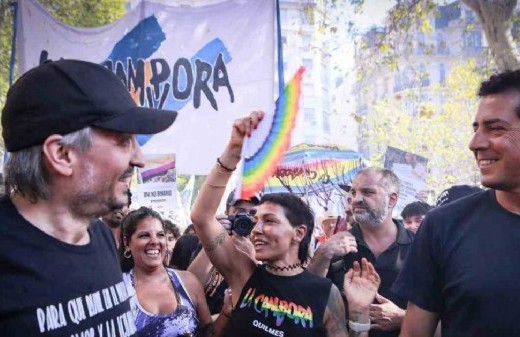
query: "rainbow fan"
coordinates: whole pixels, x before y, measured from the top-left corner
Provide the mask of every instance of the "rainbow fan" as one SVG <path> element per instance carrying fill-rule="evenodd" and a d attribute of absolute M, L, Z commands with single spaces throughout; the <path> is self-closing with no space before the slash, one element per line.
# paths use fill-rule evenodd
<path fill-rule="evenodd" d="M 301 88 L 302 76 L 305 68 L 301 66 L 286 87 L 276 102 L 276 108 L 268 135 L 260 147 L 252 156 L 245 158 L 243 165 L 240 194 L 240 199 L 248 199 L 255 195 L 257 192 L 262 190 L 267 179 L 272 175 L 290 144 L 291 134 L 294 128 L 297 114 L 299 107 L 299 101 L 301 94 Z"/>

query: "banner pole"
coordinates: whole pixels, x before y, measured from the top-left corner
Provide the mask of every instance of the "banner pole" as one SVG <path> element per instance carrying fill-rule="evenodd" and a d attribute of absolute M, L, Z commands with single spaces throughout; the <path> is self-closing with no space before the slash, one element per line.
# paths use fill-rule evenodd
<path fill-rule="evenodd" d="M 282 94 L 285 86 L 284 81 L 284 77 L 283 54 L 283 48 L 282 39 L 281 26 L 280 11 L 280 7 L 279 0 L 276 0 L 276 8 L 277 30 L 277 50 L 278 70 L 278 74 L 279 94 L 279 98 Z"/>
<path fill-rule="evenodd" d="M 13 14 L 13 30 L 11 48 L 10 64 L 9 75 L 9 86 L 13 85 L 14 75 L 15 66 L 16 54 L 16 48 L 17 26 L 17 22 L 18 2 L 14 0 L 11 4 L 11 6 Z"/>

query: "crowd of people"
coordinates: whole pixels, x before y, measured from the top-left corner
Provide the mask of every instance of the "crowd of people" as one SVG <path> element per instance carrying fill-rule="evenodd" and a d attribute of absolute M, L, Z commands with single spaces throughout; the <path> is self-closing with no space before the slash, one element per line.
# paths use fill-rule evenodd
<path fill-rule="evenodd" d="M 131 209 L 129 186 L 134 168 L 145 166 L 135 135 L 162 132 L 174 122 L 177 112 L 137 107 L 122 82 L 104 67 L 84 61 L 64 60 L 44 63 L 26 73 L 10 88 L 2 115 L 4 145 L 10 153 L 5 169 L 6 194 L 0 201 L 0 334 L 8 336 L 327 336 L 520 336 L 520 327 L 516 322 L 520 268 L 516 267 L 520 229 L 520 71 L 499 73 L 482 83 L 469 149 L 474 153 L 484 188 L 457 185 L 440 194 L 435 207 L 419 200 L 403 208 L 400 221 L 392 217 L 399 198 L 399 179 L 392 170 L 373 167 L 361 169 L 346 190 L 345 215 L 323 214 L 315 224 L 315 214 L 301 197 L 288 193 L 259 194 L 247 200 L 236 200 L 233 193 L 224 195 L 230 179 L 240 161 L 244 142 L 263 121 L 264 113 L 256 110 L 234 122 L 229 140 L 203 184 L 191 213 L 192 224 L 185 231 L 150 208 Z M 218 215 L 218 206 L 226 196 L 226 214 Z"/>

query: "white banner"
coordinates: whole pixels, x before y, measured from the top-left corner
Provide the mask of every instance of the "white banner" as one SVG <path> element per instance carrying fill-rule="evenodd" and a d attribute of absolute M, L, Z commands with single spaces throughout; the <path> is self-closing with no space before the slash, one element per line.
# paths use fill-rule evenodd
<path fill-rule="evenodd" d="M 145 167 L 137 169 L 137 174 L 134 174 L 131 185 L 132 197 L 132 209 L 136 209 L 142 206 L 151 208 L 158 212 L 163 216 L 172 219 L 177 213 L 185 214 L 181 204 L 177 200 L 176 165 L 175 154 L 166 154 L 162 155 L 145 155 Z"/>
<path fill-rule="evenodd" d="M 18 32 L 17 36 L 19 68 L 21 74 L 47 59 L 81 59 L 103 64 L 123 80 L 139 105 L 180 111 L 176 122 L 167 130 L 158 135 L 138 137 L 145 154 L 176 153 L 178 174 L 207 174 L 227 142 L 233 121 L 253 110 L 269 111 L 273 105 L 274 37 L 274 0 L 230 0 L 214 5 L 199 7 L 176 7 L 143 1 L 123 18 L 107 26 L 92 28 L 74 28 L 57 21 L 35 0 L 19 0 Z"/>

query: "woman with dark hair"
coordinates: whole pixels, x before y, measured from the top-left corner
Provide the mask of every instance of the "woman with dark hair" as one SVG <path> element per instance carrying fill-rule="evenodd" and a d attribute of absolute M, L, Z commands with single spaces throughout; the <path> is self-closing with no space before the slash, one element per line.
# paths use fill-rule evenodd
<path fill-rule="evenodd" d="M 196 234 L 193 224 L 189 224 L 185 229 L 183 233 L 183 235 L 196 235 Z"/>
<path fill-rule="evenodd" d="M 331 281 L 308 272 L 304 267 L 309 255 L 309 246 L 314 226 L 314 217 L 310 207 L 298 197 L 289 193 L 269 194 L 263 196 L 254 216 L 255 223 L 251 236 L 255 251 L 255 259 L 264 263 L 259 266 L 247 255 L 237 249 L 228 233 L 217 220 L 215 215 L 228 182 L 240 159 L 244 138 L 254 130 L 264 115 L 260 112 L 252 112 L 249 117 L 236 120 L 233 125 L 231 138 L 225 150 L 206 179 L 191 213 L 191 218 L 204 248 L 212 263 L 224 277 L 231 289 L 234 309 L 225 336 L 282 336 L 286 337 L 301 336 L 347 336 L 345 311 L 339 290 Z"/>
<path fill-rule="evenodd" d="M 185 234 L 178 239 L 174 248 L 172 254 L 169 264 L 170 267 L 179 270 L 187 270 L 188 267 L 192 259 L 194 253 L 197 249 L 199 242 L 199 238 L 195 235 L 189 234 Z"/>
<path fill-rule="evenodd" d="M 166 236 L 162 217 L 156 212 L 144 206 L 139 209 L 131 212 L 123 220 L 120 250 L 122 266 L 124 273 L 123 277 L 130 295 L 130 304 L 135 320 L 138 336 L 179 336 L 194 335 L 207 336 L 220 335 L 227 322 L 227 314 L 220 315 L 214 326 L 205 299 L 204 293 L 201 285 L 192 273 L 165 268 L 163 263 L 166 252 Z M 229 307 L 225 306 L 224 310 L 229 311 Z"/>

